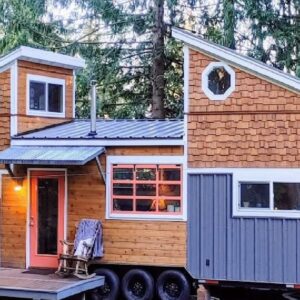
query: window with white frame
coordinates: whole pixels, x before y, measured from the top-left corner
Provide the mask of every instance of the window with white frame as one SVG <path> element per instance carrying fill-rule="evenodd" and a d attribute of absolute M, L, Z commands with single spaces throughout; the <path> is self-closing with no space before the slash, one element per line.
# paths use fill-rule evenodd
<path fill-rule="evenodd" d="M 233 187 L 234 193 L 233 197 L 234 201 L 233 210 L 233 215 L 239 216 L 257 216 L 300 217 L 300 169 L 245 169 L 243 170 L 235 170 L 233 173 Z"/>
<path fill-rule="evenodd" d="M 265 208 L 275 210 L 296 210 L 300 211 L 300 183 L 288 182 L 280 182 L 273 181 L 266 183 L 262 183 L 250 182 L 246 183 L 240 182 L 240 208 L 257 208 L 255 209 Z"/>
<path fill-rule="evenodd" d="M 145 163 L 140 162 L 132 163 L 112 163 L 109 165 L 110 173 L 108 180 L 110 185 L 107 201 L 108 209 L 108 217 L 127 218 L 157 218 L 162 219 L 166 217 L 169 218 L 180 219 L 183 215 L 182 165 L 180 164 L 158 162 L 157 164 L 145 160 Z"/>
<path fill-rule="evenodd" d="M 202 88 L 207 97 L 211 100 L 225 100 L 235 89 L 235 73 L 233 69 L 225 63 L 221 62 L 212 62 L 205 68 L 202 74 Z"/>
<path fill-rule="evenodd" d="M 42 76 L 36 75 L 27 75 L 27 114 L 31 115 L 48 116 L 64 116 L 65 110 L 65 80 L 61 79 Z"/>

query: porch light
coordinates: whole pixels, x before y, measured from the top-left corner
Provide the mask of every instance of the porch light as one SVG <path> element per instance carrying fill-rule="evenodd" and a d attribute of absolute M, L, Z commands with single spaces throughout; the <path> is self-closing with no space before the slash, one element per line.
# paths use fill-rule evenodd
<path fill-rule="evenodd" d="M 22 180 L 18 180 L 15 182 L 16 184 L 14 187 L 14 191 L 16 192 L 20 192 L 23 188 L 23 181 Z"/>
<path fill-rule="evenodd" d="M 22 190 L 22 186 L 18 185 L 16 185 L 14 189 L 16 193 L 17 192 L 20 192 Z"/>
<path fill-rule="evenodd" d="M 14 188 L 15 192 L 18 192 L 22 190 L 22 186 L 18 184 L 18 186 L 17 184 Z"/>

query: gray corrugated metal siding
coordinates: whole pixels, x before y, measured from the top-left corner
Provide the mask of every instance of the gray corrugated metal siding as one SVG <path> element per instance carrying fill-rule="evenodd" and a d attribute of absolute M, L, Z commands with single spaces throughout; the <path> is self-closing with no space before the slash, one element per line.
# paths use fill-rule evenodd
<path fill-rule="evenodd" d="M 232 179 L 230 174 L 194 174 L 188 176 L 188 270 L 196 279 L 208 279 L 253 282 L 276 283 L 300 283 L 300 220 L 294 219 L 250 218 L 232 218 Z"/>

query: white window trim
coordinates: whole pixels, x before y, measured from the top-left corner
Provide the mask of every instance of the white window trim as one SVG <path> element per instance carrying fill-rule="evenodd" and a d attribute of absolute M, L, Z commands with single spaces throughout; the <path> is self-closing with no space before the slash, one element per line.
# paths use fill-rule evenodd
<path fill-rule="evenodd" d="M 65 94 L 65 80 L 63 79 L 44 76 L 38 75 L 28 74 L 27 76 L 26 91 L 26 114 L 31 116 L 52 117 L 65 118 L 65 101 L 66 103 Z M 46 110 L 44 111 L 38 110 L 34 110 L 30 109 L 30 81 L 35 81 L 42 82 L 46 84 Z M 47 100 L 48 92 L 48 86 L 49 82 L 51 84 L 57 84 L 62 85 L 63 92 L 62 99 L 63 103 L 62 104 L 63 111 L 58 113 L 59 112 L 49 112 L 48 109 L 48 98 Z"/>
<path fill-rule="evenodd" d="M 180 215 L 169 215 L 165 214 L 163 215 L 129 214 L 117 214 L 111 213 L 111 168 L 112 164 L 180 164 L 184 167 L 184 156 L 107 156 L 106 164 L 107 168 L 106 179 L 106 219 L 129 220 L 148 220 L 171 221 L 186 221 L 186 211 L 187 213 L 186 201 L 184 192 L 182 192 L 182 214 Z M 184 190 L 186 179 L 184 170 L 182 173 L 182 191 Z"/>
<path fill-rule="evenodd" d="M 240 216 L 263 217 L 269 217 L 292 218 L 300 218 L 300 211 L 296 210 L 274 210 L 274 203 L 273 182 L 300 183 L 300 169 L 256 169 L 252 170 L 242 169 L 244 170 L 235 171 L 233 174 L 233 216 Z M 240 183 L 244 182 L 251 183 L 269 183 L 270 193 L 270 208 L 243 208 L 239 207 L 240 199 Z"/>
<path fill-rule="evenodd" d="M 236 81 L 235 77 L 235 73 L 234 71 L 230 66 L 223 62 L 211 62 L 204 70 L 202 73 L 202 89 L 206 96 L 211 100 L 220 101 L 224 100 L 229 97 L 231 93 L 235 90 Z M 230 75 L 230 86 L 224 94 L 220 95 L 215 95 L 208 87 L 208 77 L 210 73 L 214 69 L 219 67 L 223 67 Z"/>

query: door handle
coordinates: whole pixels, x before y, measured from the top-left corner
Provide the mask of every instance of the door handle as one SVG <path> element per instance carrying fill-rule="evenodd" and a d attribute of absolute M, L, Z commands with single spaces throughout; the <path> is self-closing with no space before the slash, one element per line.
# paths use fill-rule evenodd
<path fill-rule="evenodd" d="M 30 218 L 30 222 L 29 224 L 32 228 L 34 225 L 34 217 L 32 216 Z"/>

